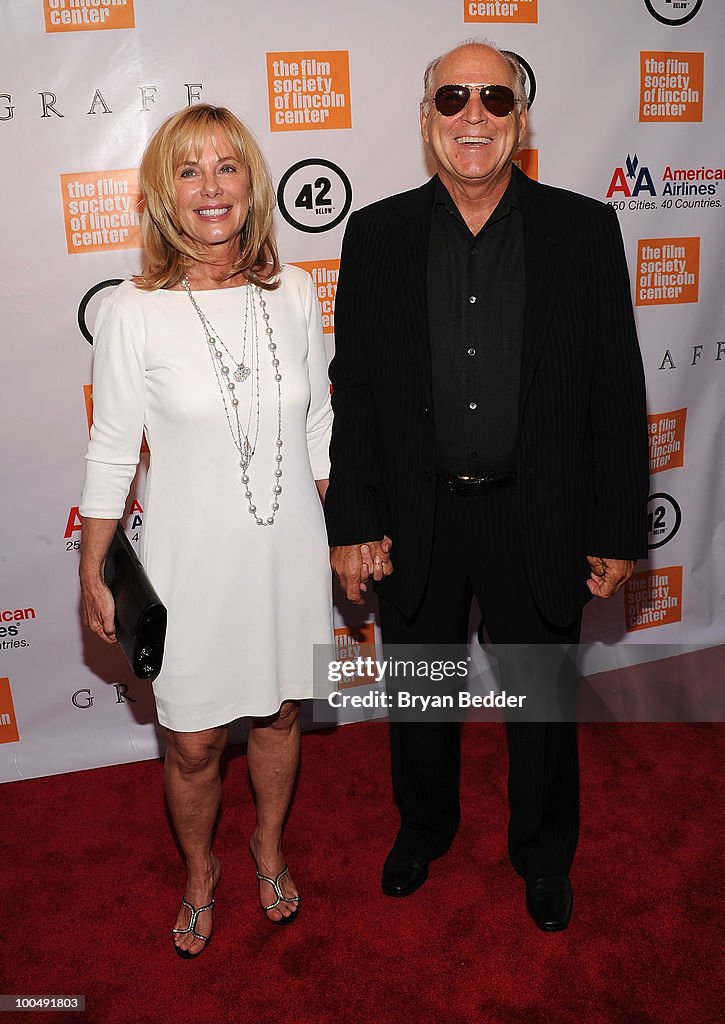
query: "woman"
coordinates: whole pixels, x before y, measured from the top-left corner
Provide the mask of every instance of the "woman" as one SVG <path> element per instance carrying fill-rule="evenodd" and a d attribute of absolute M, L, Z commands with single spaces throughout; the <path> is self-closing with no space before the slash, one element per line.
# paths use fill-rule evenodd
<path fill-rule="evenodd" d="M 80 568 L 84 621 L 101 639 L 115 643 L 113 600 L 103 581 L 103 562 L 135 472 L 144 428 L 151 451 L 142 561 L 169 614 L 163 667 L 153 686 L 159 721 L 166 731 L 165 788 L 173 823 L 187 863 L 186 891 L 174 927 L 175 949 L 186 958 L 198 955 L 209 940 L 220 865 L 210 846 L 220 799 L 219 762 L 230 720 L 251 715 L 247 762 L 256 796 L 257 824 L 249 846 L 257 868 L 261 903 L 270 921 L 288 925 L 297 913 L 300 897 L 282 854 L 282 830 L 299 762 L 298 700 L 312 696 L 312 644 L 332 641 L 330 576 L 322 507 L 328 474 L 328 448 L 332 414 L 318 302 L 310 276 L 294 266 L 280 266 L 272 232 L 274 194 L 265 161 L 249 130 L 225 108 L 197 105 L 169 117 L 149 142 L 140 167 L 144 240 L 149 263 L 144 275 L 121 284 L 99 309 L 94 344 L 94 416 L 81 509 L 83 524 Z"/>

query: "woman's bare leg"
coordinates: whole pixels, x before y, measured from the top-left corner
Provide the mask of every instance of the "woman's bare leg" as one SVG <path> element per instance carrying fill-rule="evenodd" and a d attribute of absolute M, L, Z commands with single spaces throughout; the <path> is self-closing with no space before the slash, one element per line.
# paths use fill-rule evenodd
<path fill-rule="evenodd" d="M 291 798 L 298 769 L 300 743 L 299 704 L 287 701 L 283 703 L 278 713 L 270 718 L 253 720 L 248 741 L 248 766 L 256 797 L 257 813 L 257 825 L 250 843 L 250 848 L 260 873 L 274 879 L 284 867 L 285 861 L 282 851 L 282 829 Z M 275 909 L 266 912 L 270 920 L 278 921 L 293 914 L 297 910 L 298 903 L 281 901 Z M 260 900 L 263 906 L 269 906 L 277 898 L 268 882 L 260 881 Z M 288 873 L 279 883 L 285 896 L 298 896 L 298 891 Z"/>
<path fill-rule="evenodd" d="M 167 800 L 176 833 L 184 854 L 187 871 L 185 898 L 196 908 L 209 905 L 220 876 L 220 865 L 211 848 L 212 834 L 219 808 L 221 792 L 219 761 L 227 739 L 227 726 L 198 732 L 185 733 L 166 730 L 168 742 L 165 764 L 165 787 Z M 200 952 L 205 944 L 190 933 L 173 936 L 177 947 L 192 954 Z M 211 937 L 212 925 L 211 910 L 198 916 L 195 931 Z M 182 903 L 174 927 L 183 929 L 189 926 L 191 913 Z"/>

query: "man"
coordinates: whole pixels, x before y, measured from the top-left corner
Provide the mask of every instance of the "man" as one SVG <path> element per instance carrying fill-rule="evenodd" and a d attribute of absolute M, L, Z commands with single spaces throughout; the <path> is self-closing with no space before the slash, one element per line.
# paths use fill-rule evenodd
<path fill-rule="evenodd" d="M 345 236 L 336 304 L 336 355 L 331 366 L 335 420 L 331 446 L 332 466 L 326 509 L 332 564 L 350 600 L 358 603 L 370 577 L 377 580 L 383 643 L 466 643 L 470 603 L 475 593 L 493 645 L 577 643 L 583 604 L 593 595 L 608 599 L 630 578 L 635 559 L 646 556 L 647 457 L 644 384 L 621 236 L 614 211 L 596 201 L 531 181 L 512 165 L 527 128 L 525 77 L 516 58 L 486 43 L 466 43 L 434 60 L 426 71 L 420 116 L 422 135 L 438 173 L 421 188 L 383 200 L 351 216 Z M 565 929 L 573 909 L 569 872 L 578 836 L 578 772 L 575 725 L 569 722 L 509 723 L 509 855 L 525 881 L 527 909 L 542 931 Z M 402 825 L 383 869 L 383 892 L 405 897 L 426 881 L 429 861 L 446 853 L 458 826 L 459 723 L 391 723 L 392 779 Z"/>

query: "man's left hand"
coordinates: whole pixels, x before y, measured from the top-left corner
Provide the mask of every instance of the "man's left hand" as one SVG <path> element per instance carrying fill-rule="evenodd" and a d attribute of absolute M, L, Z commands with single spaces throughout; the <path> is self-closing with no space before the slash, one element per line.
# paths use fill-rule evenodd
<path fill-rule="evenodd" d="M 591 568 L 591 577 L 586 583 L 594 596 L 606 599 L 614 595 L 632 575 L 636 562 L 632 560 L 627 560 L 604 558 L 596 556 L 586 556 Z"/>

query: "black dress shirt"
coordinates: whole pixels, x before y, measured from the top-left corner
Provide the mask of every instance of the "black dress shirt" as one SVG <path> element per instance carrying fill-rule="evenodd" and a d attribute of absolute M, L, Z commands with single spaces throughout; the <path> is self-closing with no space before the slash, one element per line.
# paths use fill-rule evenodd
<path fill-rule="evenodd" d="M 462 475 L 474 476 L 514 469 L 518 416 L 519 380 L 524 321 L 525 285 L 523 219 L 518 198 L 518 188 L 515 174 L 493 213 L 476 237 L 472 234 L 443 183 L 437 180 L 430 234 L 427 285 L 433 383 L 434 415 L 438 468 Z"/>

